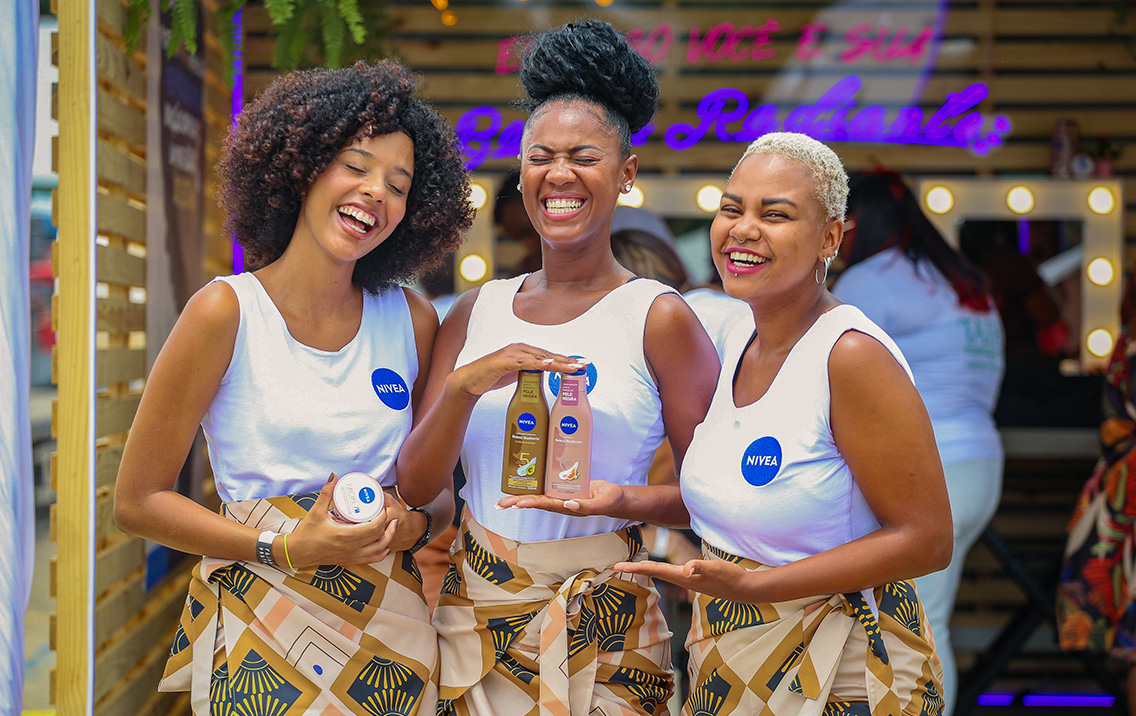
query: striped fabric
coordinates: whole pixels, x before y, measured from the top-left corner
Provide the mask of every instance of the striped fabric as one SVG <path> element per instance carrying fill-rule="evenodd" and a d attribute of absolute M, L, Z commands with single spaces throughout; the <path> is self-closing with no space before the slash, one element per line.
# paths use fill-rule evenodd
<path fill-rule="evenodd" d="M 713 716 L 744 713 L 759 716 L 938 716 L 942 713 L 941 668 L 919 599 L 910 580 L 892 583 L 874 590 L 878 617 L 861 592 L 838 594 L 827 599 L 812 597 L 774 604 L 744 604 L 697 594 L 688 642 L 692 690 L 682 711 L 683 716 Z M 726 559 L 751 570 L 769 569 L 753 561 L 731 555 L 704 544 L 704 559 Z M 848 644 L 857 640 L 864 644 L 863 651 L 853 650 L 855 662 L 850 664 Z"/>
<path fill-rule="evenodd" d="M 439 634 L 441 714 L 484 715 L 583 716 L 587 714 L 663 714 L 674 685 L 670 671 L 670 633 L 658 604 L 658 594 L 646 577 L 620 578 L 608 568 L 616 562 L 646 557 L 638 525 L 603 535 L 525 544 L 493 534 L 472 520 L 467 513 L 451 552 L 451 564 L 433 620 Z"/>
<path fill-rule="evenodd" d="M 271 714 L 275 716 L 356 714 L 418 716 L 434 716 L 437 700 L 436 676 L 437 642 L 422 593 L 421 580 L 413 555 L 397 551 L 376 564 L 348 566 L 321 566 L 294 571 L 270 568 L 260 564 L 204 558 L 193 574 L 186 603 L 159 691 L 191 691 L 191 707 L 197 716 L 228 714 Z M 224 512 L 229 519 L 261 529 L 290 533 L 315 502 L 316 493 L 225 503 Z"/>

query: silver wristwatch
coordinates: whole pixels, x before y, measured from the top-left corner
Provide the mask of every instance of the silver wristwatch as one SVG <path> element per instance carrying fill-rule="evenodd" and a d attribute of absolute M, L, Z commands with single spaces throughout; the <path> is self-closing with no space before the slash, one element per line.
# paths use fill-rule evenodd
<path fill-rule="evenodd" d="M 257 560 L 261 563 L 274 568 L 279 567 L 273 558 L 272 549 L 274 540 L 279 534 L 270 530 L 264 530 L 258 535 L 256 547 Z"/>

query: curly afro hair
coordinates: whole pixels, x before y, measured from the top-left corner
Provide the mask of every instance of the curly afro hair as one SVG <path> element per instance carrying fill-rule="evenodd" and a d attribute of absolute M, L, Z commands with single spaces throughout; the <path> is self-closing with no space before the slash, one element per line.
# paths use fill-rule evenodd
<path fill-rule="evenodd" d="M 416 86 L 406 67 L 387 59 L 373 66 L 360 61 L 350 68 L 297 71 L 277 79 L 243 110 L 217 169 L 221 178 L 220 203 L 228 214 L 227 229 L 246 250 L 245 259 L 250 270 L 262 267 L 281 257 L 294 232 L 304 195 L 341 149 L 357 137 L 368 138 L 399 131 L 408 135 L 414 143 L 414 174 L 404 218 L 388 238 L 356 263 L 352 283 L 374 294 L 392 282 L 408 280 L 439 265 L 459 245 L 464 232 L 470 228 L 475 212 L 468 200 L 469 182 L 453 130 L 435 110 L 413 96 Z"/>
<path fill-rule="evenodd" d="M 526 106 L 535 117 L 540 107 L 554 100 L 580 99 L 597 104 L 604 109 L 608 123 L 618 133 L 624 158 L 630 154 L 632 134 L 646 126 L 658 108 L 659 87 L 655 74 L 648 61 L 629 44 L 625 37 L 605 21 L 586 20 L 567 24 L 560 28 L 536 36 L 529 45 L 520 72 L 520 80 L 530 99 Z"/>

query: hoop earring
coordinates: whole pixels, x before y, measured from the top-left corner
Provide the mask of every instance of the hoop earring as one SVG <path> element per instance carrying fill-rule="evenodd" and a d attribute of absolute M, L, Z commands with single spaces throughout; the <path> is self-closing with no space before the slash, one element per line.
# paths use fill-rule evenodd
<path fill-rule="evenodd" d="M 824 272 L 823 276 L 818 275 L 817 270 L 814 270 L 814 279 L 817 285 L 823 285 L 827 279 L 830 265 L 835 257 L 833 256 L 827 256 L 822 259 L 824 267 Z"/>

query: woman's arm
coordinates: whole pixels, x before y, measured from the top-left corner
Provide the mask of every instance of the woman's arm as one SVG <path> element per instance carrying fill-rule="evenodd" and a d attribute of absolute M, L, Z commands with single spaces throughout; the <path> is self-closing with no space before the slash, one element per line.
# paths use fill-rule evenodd
<path fill-rule="evenodd" d="M 953 533 L 947 491 L 930 421 L 914 385 L 888 350 L 875 339 L 851 330 L 838 340 L 829 357 L 831 396 L 830 422 L 836 443 L 881 528 L 864 537 L 799 561 L 761 572 L 748 572 L 730 562 L 697 560 L 681 565 L 617 565 L 626 571 L 649 574 L 713 596 L 747 602 L 776 602 L 804 597 L 856 591 L 937 571 L 949 565 L 953 546 Z M 832 519 L 846 519 L 846 515 L 833 515 Z"/>
<path fill-rule="evenodd" d="M 421 420 L 422 399 L 429 377 L 434 346 L 439 327 L 436 311 L 425 297 L 413 290 L 404 289 L 411 313 L 416 343 L 419 371 L 412 390 L 412 407 L 415 425 Z M 388 513 L 398 519 L 399 527 L 392 545 L 392 549 L 410 549 L 421 539 L 428 527 L 426 516 L 409 509 L 396 491 L 387 492 L 386 502 Z M 429 513 L 435 534 L 452 522 L 454 510 L 452 479 L 450 484 L 443 488 L 435 499 L 420 508 Z"/>
<path fill-rule="evenodd" d="M 115 491 L 115 517 L 122 530 L 185 552 L 225 559 L 255 561 L 258 530 L 222 517 L 175 491 L 175 484 L 204 413 L 212 401 L 231 360 L 239 322 L 239 306 L 233 290 L 224 283 L 212 283 L 191 298 L 161 350 L 150 374 L 122 456 Z M 340 525 L 327 512 L 334 480 L 330 478 L 323 488 L 317 502 L 291 536 L 288 554 L 296 568 L 322 563 L 353 564 L 372 562 L 384 556 L 394 531 L 383 518 L 364 525 Z M 272 549 L 278 565 L 286 564 L 282 538 L 277 538 Z"/>
<path fill-rule="evenodd" d="M 665 430 L 674 454 L 675 475 L 679 474 L 680 467 L 696 427 L 705 417 L 717 383 L 719 366 L 716 350 L 694 313 L 679 295 L 665 294 L 656 299 L 648 313 L 644 336 L 644 352 L 649 369 L 658 386 Z M 684 527 L 689 525 L 689 515 L 682 502 L 678 480 L 647 486 L 621 486 L 593 479 L 591 498 L 563 501 L 544 496 L 505 497 L 500 505 L 540 509 L 577 516 L 598 514 L 667 526 Z"/>
<path fill-rule="evenodd" d="M 420 506 L 432 503 L 448 488 L 452 489 L 452 474 L 458 460 L 470 416 L 478 399 L 487 391 L 515 381 L 518 371 L 527 369 L 548 371 L 571 372 L 584 367 L 574 359 L 522 344 L 512 344 L 455 370 L 456 360 L 464 344 L 470 314 L 479 290 L 475 289 L 461 295 L 448 313 L 438 333 L 433 350 L 432 362 L 413 430 L 403 445 L 398 458 L 399 492 L 408 505 Z"/>

